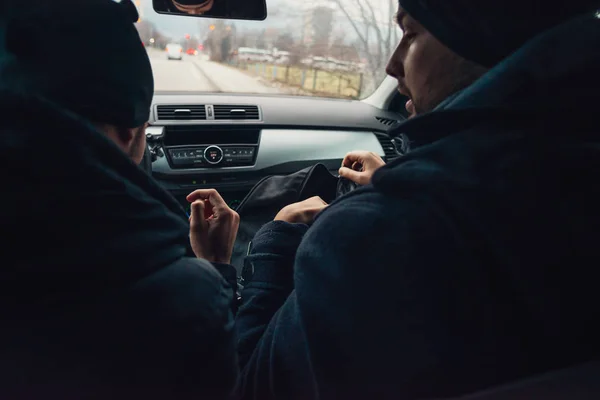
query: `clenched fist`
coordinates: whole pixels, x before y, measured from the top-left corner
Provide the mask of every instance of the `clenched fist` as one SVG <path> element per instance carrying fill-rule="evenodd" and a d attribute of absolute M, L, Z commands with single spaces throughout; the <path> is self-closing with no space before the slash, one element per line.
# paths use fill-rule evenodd
<path fill-rule="evenodd" d="M 385 163 L 381 157 L 373 152 L 361 151 L 354 151 L 347 154 L 344 159 L 341 167 L 339 171 L 340 176 L 361 185 L 366 185 L 370 183 L 373 175 L 376 170 L 385 165 Z"/>
<path fill-rule="evenodd" d="M 230 208 L 217 191 L 213 189 L 208 189 L 204 190 L 197 190 L 188 195 L 187 199 L 191 204 L 190 229 L 190 239 L 192 248 L 196 256 L 207 260 L 211 262 L 229 264 L 231 260 L 235 239 L 238 231 L 240 219 L 238 214 Z"/>

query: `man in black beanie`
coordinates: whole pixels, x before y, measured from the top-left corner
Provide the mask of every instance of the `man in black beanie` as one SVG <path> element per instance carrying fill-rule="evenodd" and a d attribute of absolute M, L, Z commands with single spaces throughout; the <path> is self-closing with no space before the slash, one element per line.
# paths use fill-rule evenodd
<path fill-rule="evenodd" d="M 0 320 L 1 356 L 0 398 L 122 399 L 215 399 L 228 398 L 238 377 L 232 306 L 235 270 L 226 264 L 229 256 L 209 246 L 214 239 L 202 229 L 190 237 L 190 224 L 183 208 L 138 166 L 145 148 L 145 130 L 153 94 L 153 78 L 149 59 L 133 23 L 139 18 L 131 1 L 93 0 L 9 1 L 0 21 L 0 169 L 5 172 L 1 217 Z M 223 224 L 236 235 L 237 214 L 225 210 L 210 222 L 213 233 Z M 75 57 L 65 58 L 55 55 L 56 44 L 82 49 Z M 199 220 L 198 205 L 192 213 L 192 221 Z M 212 206 L 218 211 L 221 203 Z"/>
<path fill-rule="evenodd" d="M 389 75 L 397 79 L 399 92 L 409 98 L 405 106 L 410 118 L 433 110 L 437 107 L 441 108 L 490 69 L 524 44 L 528 39 L 569 18 L 597 11 L 599 0 L 584 0 L 573 3 L 567 2 L 549 7 L 545 1 L 483 1 L 461 0 L 442 2 L 423 0 L 402 0 L 395 20 L 403 32 L 403 37 L 389 61 L 386 71 Z M 341 176 L 362 185 L 369 182 L 375 171 L 385 164 L 377 154 L 357 151 L 347 154 L 339 171 Z M 360 171 L 353 170 L 352 165 L 362 166 Z"/>
<path fill-rule="evenodd" d="M 83 3 L 70 0 L 61 0 L 50 2 L 37 1 L 24 3 L 18 2 L 8 4 L 13 6 L 8 13 L 5 32 L 5 52 L 0 70 L 2 81 L 24 92 L 34 91 L 73 112 L 84 117 L 96 125 L 136 162 L 140 163 L 145 147 L 145 126 L 149 116 L 154 84 L 150 61 L 133 24 L 138 18 L 137 10 L 130 1 L 111 4 L 106 0 L 90 0 Z M 61 57 L 56 55 L 56 46 L 66 44 L 70 47 L 83 50 L 73 57 Z M 51 45 L 40 45 L 41 40 Z M 103 58 L 104 54 L 109 55 L 108 60 Z"/>
<path fill-rule="evenodd" d="M 400 91 L 410 97 L 407 107 L 415 116 L 391 131 L 404 155 L 368 176 L 367 185 L 327 205 L 317 197 L 287 206 L 255 235 L 243 273 L 245 283 L 237 318 L 243 394 L 250 399 L 406 399 L 445 398 L 475 392 L 600 358 L 600 305 L 595 275 L 600 256 L 597 248 L 600 235 L 600 139 L 596 115 L 600 97 L 597 82 L 600 69 L 600 21 L 596 15 L 597 1 L 573 0 L 558 5 L 534 0 L 506 1 L 458 0 L 400 0 L 398 20 L 405 33 L 387 69 L 398 80 Z M 596 398 L 587 394 L 556 390 L 557 399 Z"/>
<path fill-rule="evenodd" d="M 549 7 L 545 1 L 484 1 L 462 0 L 440 2 L 425 0 L 401 0 L 397 21 L 404 33 L 403 38 L 387 66 L 387 74 L 399 80 L 399 91 L 410 98 L 406 106 L 412 116 L 433 110 L 444 100 L 466 87 L 520 47 L 532 37 L 570 18 L 596 11 L 599 6 L 597 0 L 587 0 L 563 3 Z"/>

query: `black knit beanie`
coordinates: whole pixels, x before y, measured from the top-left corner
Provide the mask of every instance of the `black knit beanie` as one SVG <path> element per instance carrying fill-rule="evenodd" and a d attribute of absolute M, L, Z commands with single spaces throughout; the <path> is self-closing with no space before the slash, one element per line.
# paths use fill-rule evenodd
<path fill-rule="evenodd" d="M 112 0 L 30 0 L 25 2 L 20 0 L 7 0 L 12 6 L 6 11 L 1 25 L 3 42 L 0 48 L 0 85 L 40 94 L 52 101 L 92 121 L 130 128 L 138 127 L 148 121 L 154 89 L 154 83 L 150 61 L 134 24 L 138 17 L 137 11 L 131 0 L 124 0 L 119 3 Z"/>
<path fill-rule="evenodd" d="M 486 67 L 492 67 L 536 35 L 560 23 L 583 14 L 596 12 L 600 6 L 600 0 L 570 0 L 558 2 L 549 2 L 545 0 L 399 0 L 400 7 L 427 29 L 435 37 L 453 51 L 464 58 Z"/>

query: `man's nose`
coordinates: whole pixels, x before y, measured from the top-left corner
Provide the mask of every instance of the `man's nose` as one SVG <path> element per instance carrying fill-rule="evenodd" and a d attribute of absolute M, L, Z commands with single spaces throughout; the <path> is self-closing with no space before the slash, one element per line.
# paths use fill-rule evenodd
<path fill-rule="evenodd" d="M 387 65 L 385 70 L 387 74 L 388 75 L 392 77 L 396 78 L 396 75 L 393 68 L 392 69 L 391 60 Z"/>
<path fill-rule="evenodd" d="M 386 73 L 392 77 L 397 79 L 402 78 L 404 78 L 404 71 L 403 67 L 401 63 L 395 63 L 392 61 L 390 61 L 387 66 L 386 69 Z"/>
<path fill-rule="evenodd" d="M 392 55 L 386 67 L 386 73 L 391 76 L 397 79 L 404 78 L 404 69 L 402 59 L 397 48 Z"/>

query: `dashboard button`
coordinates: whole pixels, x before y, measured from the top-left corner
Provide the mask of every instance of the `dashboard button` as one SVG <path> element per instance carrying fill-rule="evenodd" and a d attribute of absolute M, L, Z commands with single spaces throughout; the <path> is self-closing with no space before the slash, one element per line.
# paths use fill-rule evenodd
<path fill-rule="evenodd" d="M 213 145 L 206 148 L 204 152 L 204 157 L 206 161 L 210 164 L 216 164 L 220 163 L 223 159 L 224 155 L 223 151 L 220 147 L 216 146 Z"/>

